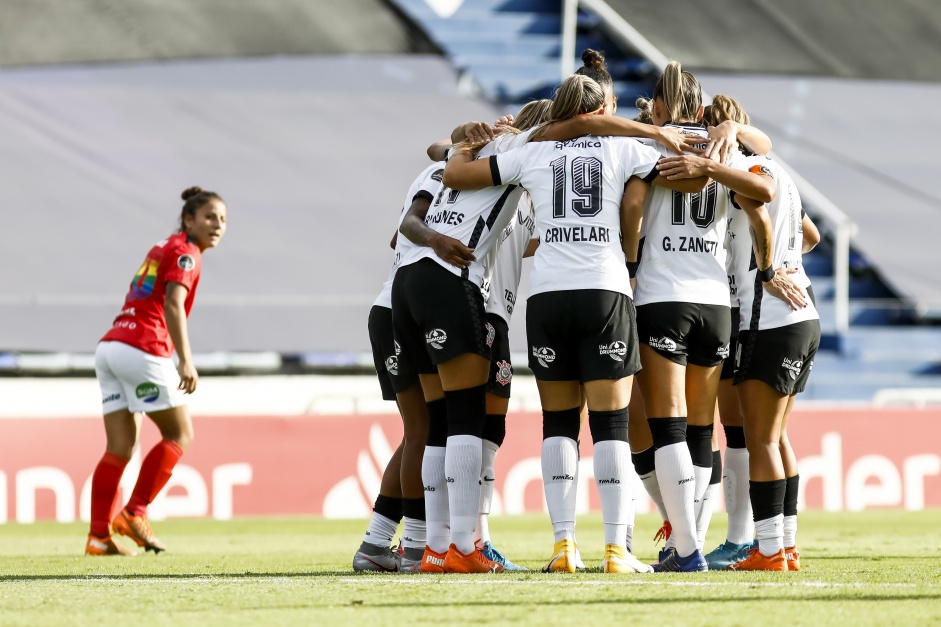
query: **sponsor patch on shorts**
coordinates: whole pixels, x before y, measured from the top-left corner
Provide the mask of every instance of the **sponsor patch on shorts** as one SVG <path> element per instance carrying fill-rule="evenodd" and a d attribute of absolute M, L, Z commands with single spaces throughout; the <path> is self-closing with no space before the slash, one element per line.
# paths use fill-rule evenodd
<path fill-rule="evenodd" d="M 444 330 L 436 328 L 426 333 L 426 343 L 431 345 L 434 348 L 438 350 L 443 350 L 445 342 L 447 341 L 448 337 Z"/>
<path fill-rule="evenodd" d="M 537 360 L 540 366 L 548 368 L 551 363 L 556 360 L 556 354 L 554 350 L 548 347 L 538 347 L 532 346 L 532 354 Z"/>
<path fill-rule="evenodd" d="M 599 355 L 608 355 L 613 361 L 623 362 L 624 359 L 627 353 L 627 344 L 622 341 L 614 341 L 609 344 L 603 344 L 599 346 Z"/>
<path fill-rule="evenodd" d="M 138 385 L 135 391 L 137 398 L 146 403 L 154 402 L 159 398 L 160 390 L 158 386 L 150 382 L 146 382 Z"/>
<path fill-rule="evenodd" d="M 493 342 L 495 338 L 496 331 L 494 327 L 491 323 L 487 322 L 485 325 L 486 330 L 487 328 L 486 343 L 488 347 L 492 347 Z"/>
<path fill-rule="evenodd" d="M 800 374 L 803 367 L 803 361 L 799 359 L 792 359 L 785 357 L 782 363 L 782 368 L 786 370 L 789 376 L 792 380 L 796 380 Z"/>
<path fill-rule="evenodd" d="M 665 336 L 661 338 L 650 337 L 649 342 L 649 346 L 652 348 L 669 352 L 675 352 L 677 348 L 677 345 L 675 341 Z"/>
<path fill-rule="evenodd" d="M 504 360 L 496 363 L 497 370 L 496 377 L 497 382 L 504 386 L 510 384 L 512 377 L 512 371 L 511 364 Z"/>

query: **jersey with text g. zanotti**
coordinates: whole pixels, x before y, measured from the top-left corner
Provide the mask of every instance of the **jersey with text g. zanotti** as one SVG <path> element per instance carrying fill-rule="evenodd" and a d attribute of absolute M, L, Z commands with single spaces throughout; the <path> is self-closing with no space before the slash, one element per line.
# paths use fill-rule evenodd
<path fill-rule="evenodd" d="M 535 228 L 535 218 L 529 194 L 524 193 L 518 203 L 516 213 L 501 236 L 502 241 L 493 270 L 490 286 L 490 294 L 486 304 L 486 311 L 499 316 L 509 324 L 517 301 L 522 268 L 523 256 L 530 241 L 534 236 Z"/>
<path fill-rule="evenodd" d="M 475 261 L 463 270 L 442 260 L 429 246 L 417 246 L 409 250 L 400 262 L 400 266 L 406 266 L 425 258 L 431 259 L 453 274 L 470 281 L 479 287 L 485 300 L 489 297 L 489 285 L 499 246 L 501 242 L 500 236 L 513 217 L 520 197 L 523 191 L 518 185 L 504 185 L 476 190 L 453 190 L 442 185 L 425 219 L 426 225 L 433 230 L 458 240 L 474 250 Z M 534 128 L 524 133 L 516 134 L 509 133 L 499 136 L 481 149 L 476 158 L 484 158 L 521 146 L 526 143 Z"/>
<path fill-rule="evenodd" d="M 633 175 L 649 181 L 657 175 L 655 167 L 661 155 L 658 151 L 631 138 L 585 136 L 571 141 L 533 143 L 495 157 L 496 169 L 502 183 L 521 183 L 533 200 L 540 243 L 536 251 L 530 282 L 530 295 L 553 291 L 589 289 L 599 289 L 632 295 L 620 237 L 620 206 L 626 183 Z"/>
<path fill-rule="evenodd" d="M 643 250 L 636 276 L 635 305 L 641 305 L 659 302 L 682 302 L 730 307 L 730 301 L 725 248 L 728 211 L 730 207 L 727 188 L 712 181 L 701 192 L 693 194 L 678 192 L 655 186 L 647 196 L 641 233 L 643 243 Z M 706 130 L 700 125 L 668 125 L 686 134 L 697 134 L 706 137 Z M 653 143 L 664 156 L 672 156 L 665 147 Z"/>
<path fill-rule="evenodd" d="M 396 228 L 400 227 L 414 200 L 420 197 L 432 202 L 441 184 L 445 163 L 444 161 L 434 163 L 423 170 L 411 185 L 406 195 Z M 402 234 L 398 234 L 396 241 L 394 260 L 389 276 L 373 305 L 391 309 L 391 292 L 394 279 L 401 260 L 408 250 L 417 246 Z"/>
<path fill-rule="evenodd" d="M 745 158 L 741 168 L 753 173 L 774 178 L 777 189 L 775 198 L 765 205 L 769 214 L 772 225 L 772 265 L 773 269 L 786 268 L 797 268 L 797 272 L 788 276 L 799 285 L 805 287 L 810 284 L 802 265 L 801 200 L 793 180 L 781 166 L 769 158 L 760 155 Z M 807 298 L 807 306 L 795 311 L 784 301 L 765 292 L 757 273 L 757 266 L 750 236 L 736 233 L 730 252 L 733 258 L 734 277 L 737 282 L 741 316 L 740 329 L 753 331 L 776 328 L 820 318 L 813 303 Z M 736 212 L 745 213 L 739 209 L 732 209 Z"/>
<path fill-rule="evenodd" d="M 201 269 L 201 252 L 198 246 L 183 233 L 177 233 L 155 245 L 150 251 L 131 282 L 124 306 L 114 320 L 112 328 L 102 337 L 100 341 L 118 341 L 132 346 L 152 355 L 160 357 L 170 357 L 175 349 L 167 328 L 164 312 L 164 302 L 168 282 L 178 283 L 189 289 L 183 304 L 186 316 L 190 313 L 199 281 Z"/>

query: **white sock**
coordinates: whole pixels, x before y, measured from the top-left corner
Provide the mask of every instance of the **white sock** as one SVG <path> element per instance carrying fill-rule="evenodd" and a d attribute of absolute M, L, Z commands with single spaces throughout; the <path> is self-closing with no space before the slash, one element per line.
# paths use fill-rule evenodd
<path fill-rule="evenodd" d="M 694 477 L 695 477 L 694 486 L 694 519 L 698 520 L 703 498 L 709 486 L 712 474 L 712 466 L 704 467 L 693 465 Z"/>
<path fill-rule="evenodd" d="M 427 546 L 436 553 L 446 553 L 451 542 L 450 527 L 450 520 L 447 485 L 445 475 L 445 447 L 425 446 L 422 465 L 422 475 L 426 512 Z"/>
<path fill-rule="evenodd" d="M 778 553 L 784 548 L 783 533 L 784 518 L 783 514 L 778 514 L 770 518 L 755 522 L 756 536 L 759 542 L 759 549 L 762 555 L 769 557 Z"/>
<path fill-rule="evenodd" d="M 726 448 L 723 472 L 724 489 L 726 509 L 728 514 L 728 524 L 727 541 L 736 544 L 742 544 L 752 542 L 755 537 L 753 515 L 749 492 L 749 456 L 746 448 Z"/>
<path fill-rule="evenodd" d="M 668 519 L 664 504 L 655 470 L 639 477 L 647 493 L 656 506 L 661 517 L 661 520 L 667 521 Z"/>
<path fill-rule="evenodd" d="M 633 491 L 632 474 L 628 467 L 631 463 L 629 446 L 627 442 L 612 440 L 606 440 L 595 443 L 593 463 L 595 478 L 601 502 L 604 526 L 605 544 L 612 544 L 624 547 L 626 536 L 628 509 L 633 507 Z"/>
<path fill-rule="evenodd" d="M 797 520 L 797 515 L 785 515 L 783 519 L 783 543 L 785 548 L 792 548 L 796 546 Z"/>
<path fill-rule="evenodd" d="M 721 484 L 715 483 L 708 486 L 705 494 L 701 500 L 700 509 L 696 520 L 698 544 L 701 551 L 703 550 L 709 525 L 712 517 L 716 500 Z"/>
<path fill-rule="evenodd" d="M 394 521 L 374 511 L 364 538 L 364 542 L 382 547 L 390 547 L 392 538 L 396 533 L 398 526 L 398 521 Z"/>
<path fill-rule="evenodd" d="M 489 532 L 489 520 L 494 490 L 494 462 L 499 446 L 494 442 L 487 440 L 482 440 L 482 453 L 480 499 L 480 504 L 478 514 L 477 526 L 474 537 L 475 541 L 479 540 L 483 544 L 491 540 Z"/>
<path fill-rule="evenodd" d="M 680 557 L 686 557 L 697 550 L 697 542 L 693 501 L 695 482 L 693 466 L 688 447 L 684 441 L 659 448 L 655 454 L 656 471 L 663 501 L 672 529 L 671 539 Z"/>
<path fill-rule="evenodd" d="M 482 450 L 482 438 L 470 435 L 457 435 L 447 437 L 445 464 L 445 471 L 447 482 L 451 529 L 451 541 L 462 554 L 470 554 L 474 549 L 473 535 L 476 525 L 480 499 L 480 481 Z"/>
<path fill-rule="evenodd" d="M 545 494 L 556 543 L 565 539 L 574 540 L 577 485 L 576 481 L 578 462 L 577 444 L 575 440 L 565 437 L 558 436 L 544 439 L 542 446 L 541 462 Z"/>
<path fill-rule="evenodd" d="M 427 541 L 426 521 L 407 517 L 403 518 L 403 532 L 401 540 L 402 547 L 407 548 L 425 548 Z"/>

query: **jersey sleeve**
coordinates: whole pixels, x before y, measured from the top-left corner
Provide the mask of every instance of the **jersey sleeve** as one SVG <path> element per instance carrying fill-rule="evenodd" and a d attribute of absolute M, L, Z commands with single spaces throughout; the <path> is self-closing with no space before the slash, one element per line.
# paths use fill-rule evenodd
<path fill-rule="evenodd" d="M 518 148 L 510 151 L 489 157 L 491 173 L 493 177 L 493 182 L 494 186 L 505 185 L 518 182 L 522 176 L 525 162 L 525 156 L 528 151 L 523 148 Z"/>
<path fill-rule="evenodd" d="M 163 278 L 165 283 L 173 282 L 181 284 L 190 289 L 197 283 L 201 270 L 201 255 L 196 247 L 188 243 L 167 250 L 162 261 L 163 269 Z"/>
<path fill-rule="evenodd" d="M 649 183 L 659 175 L 656 166 L 662 155 L 660 151 L 651 145 L 630 139 L 621 142 L 621 154 L 620 158 L 623 164 L 628 165 L 631 169 L 627 172 L 627 177 L 636 176 Z"/>
<path fill-rule="evenodd" d="M 419 198 L 423 198 L 432 202 L 442 183 L 443 173 L 446 162 L 438 162 L 436 167 L 430 170 L 420 183 L 412 199 Z"/>

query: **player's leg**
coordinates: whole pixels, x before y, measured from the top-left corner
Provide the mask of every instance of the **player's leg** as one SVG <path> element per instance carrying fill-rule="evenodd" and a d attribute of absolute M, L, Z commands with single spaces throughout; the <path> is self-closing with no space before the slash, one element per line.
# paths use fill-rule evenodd
<path fill-rule="evenodd" d="M 448 429 L 447 409 L 440 378 L 435 374 L 420 375 L 420 379 L 428 414 L 428 431 L 422 459 L 421 469 L 427 528 L 426 545 L 420 569 L 424 573 L 442 573 L 449 546 L 451 542 L 450 527 L 450 512 L 448 498 L 448 485 L 446 480 L 445 463 Z"/>
<path fill-rule="evenodd" d="M 712 436 L 712 471 L 708 486 L 702 500 L 697 517 L 697 535 L 699 539 L 700 550 L 703 550 L 704 544 L 721 486 L 722 474 L 722 465 L 721 454 L 718 448 L 718 440 L 717 433 L 714 429 Z"/>
<path fill-rule="evenodd" d="M 665 544 L 658 561 L 665 559 L 674 548 L 671 536 L 671 527 L 668 520 L 655 470 L 655 451 L 645 409 L 643 396 L 639 386 L 639 374 L 634 378 L 629 406 L 629 441 L 632 453 L 632 460 L 635 470 L 646 492 L 655 505 L 663 523 L 654 537 L 655 543 L 664 540 Z M 632 530 L 629 525 L 627 545 L 632 551 Z"/>
<path fill-rule="evenodd" d="M 788 420 L 793 406 L 795 395 L 790 395 L 788 404 L 783 422 L 780 444 L 780 450 L 786 480 L 784 506 L 784 518 L 783 523 L 785 556 L 788 561 L 788 571 L 800 571 L 800 554 L 797 548 L 796 539 L 798 524 L 797 507 L 800 481 L 796 455 L 788 438 L 787 428 Z"/>
<path fill-rule="evenodd" d="M 425 445 L 428 438 L 430 409 L 425 399 L 421 385 L 416 383 L 397 393 L 396 397 L 404 428 L 400 474 L 403 531 L 400 544 L 399 569 L 405 572 L 418 572 L 427 543 L 427 514 L 423 478 L 423 461 Z"/>
<path fill-rule="evenodd" d="M 688 418 L 687 436 L 686 440 L 690 453 L 694 471 L 694 514 L 696 521 L 697 546 L 702 550 L 706 529 L 701 528 L 702 511 L 707 493 L 713 474 L 713 448 L 714 422 L 717 391 L 721 369 L 715 366 L 704 367 L 689 363 L 686 372 L 686 391 Z"/>

